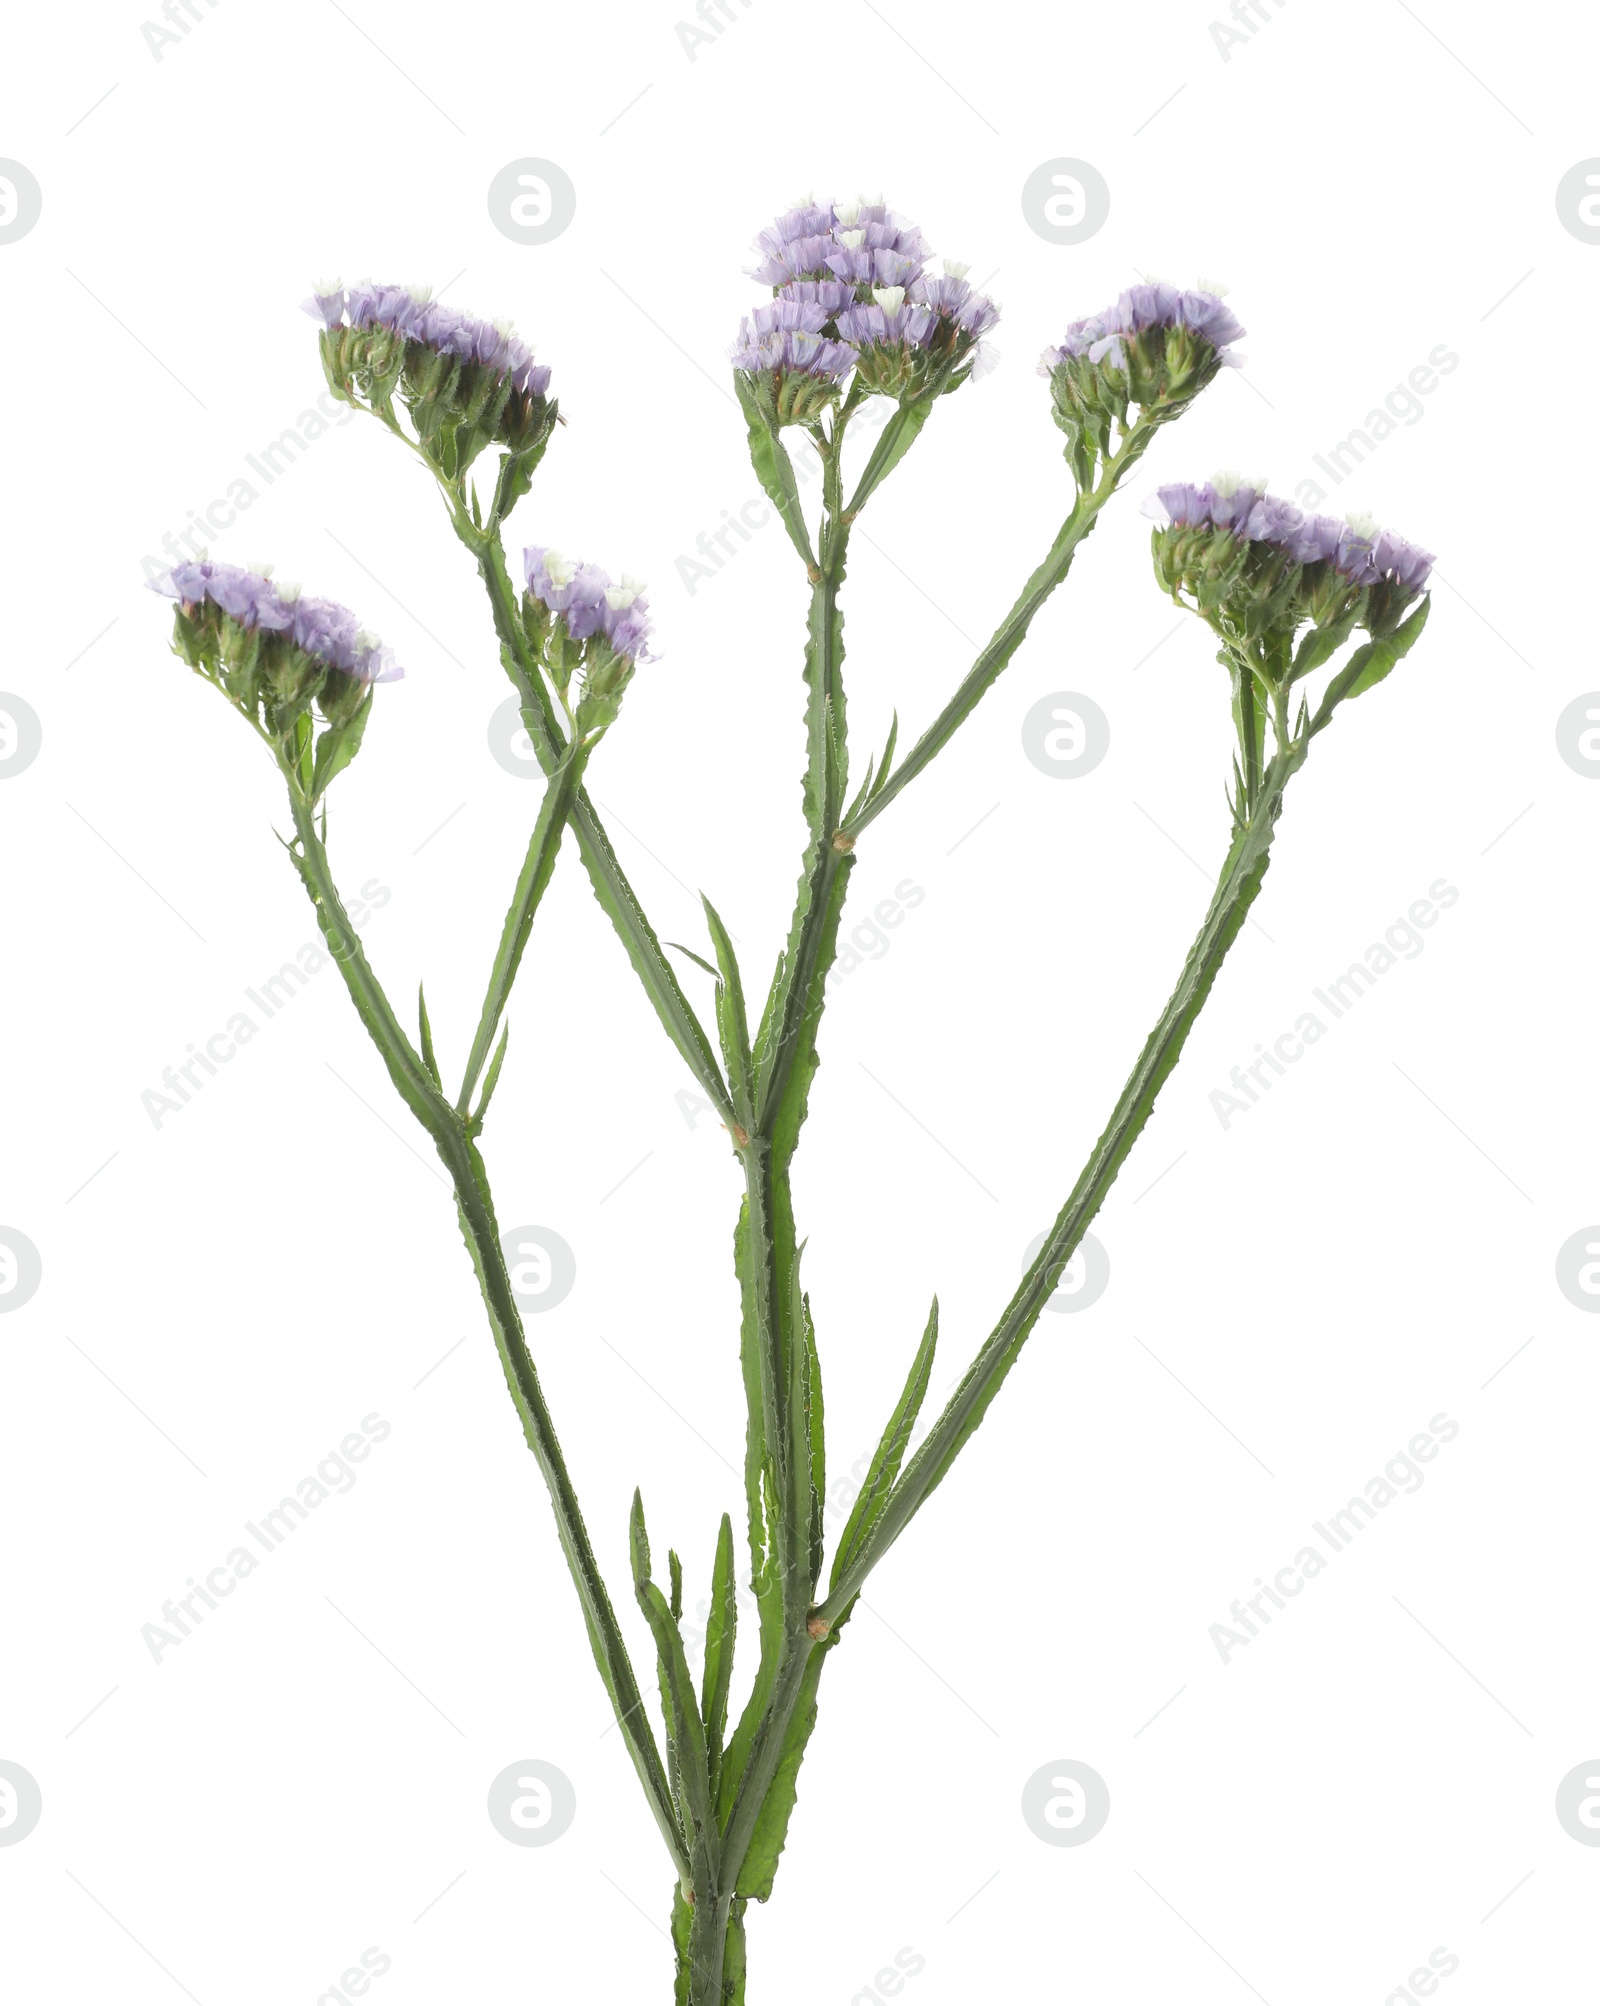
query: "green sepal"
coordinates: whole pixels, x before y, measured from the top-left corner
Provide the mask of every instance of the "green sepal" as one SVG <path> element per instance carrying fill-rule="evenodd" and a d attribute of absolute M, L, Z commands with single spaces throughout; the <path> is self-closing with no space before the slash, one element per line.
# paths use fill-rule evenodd
<path fill-rule="evenodd" d="M 760 406 L 746 371 L 736 369 L 733 373 L 737 396 L 747 424 L 750 456 L 761 485 L 781 517 L 792 542 L 811 572 L 817 567 L 792 462 L 771 418 Z"/>
<path fill-rule="evenodd" d="M 910 1441 L 930 1382 L 938 1335 L 938 1297 L 934 1297 L 929 1318 L 900 1397 L 874 1453 L 866 1478 L 841 1536 L 830 1577 L 830 1587 L 836 1586 L 869 1534 L 888 1501 Z"/>

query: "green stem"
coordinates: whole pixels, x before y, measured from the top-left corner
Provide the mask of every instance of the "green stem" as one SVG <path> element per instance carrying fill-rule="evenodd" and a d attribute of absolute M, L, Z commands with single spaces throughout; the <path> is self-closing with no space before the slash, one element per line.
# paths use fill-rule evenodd
<path fill-rule="evenodd" d="M 291 764 L 281 755 L 298 842 L 290 851 L 351 997 L 399 1092 L 430 1136 L 452 1180 L 463 1232 L 479 1279 L 497 1349 L 517 1413 L 551 1497 L 561 1546 L 576 1588 L 592 1648 L 631 1757 L 675 1865 L 685 1876 L 690 1868 L 658 1748 L 651 1733 L 628 1653 L 596 1560 L 525 1336 L 504 1261 L 485 1168 L 460 1116 L 437 1089 L 400 1026 L 345 911 L 312 810 L 299 787 Z"/>
<path fill-rule="evenodd" d="M 1080 491 L 1047 556 L 1030 577 L 1023 592 L 946 705 L 893 772 L 858 809 L 843 831 L 853 841 L 940 752 L 1002 673 L 1024 639 L 1035 615 L 1067 574 L 1077 550 L 1120 483 L 1145 452 L 1159 426 L 1140 417 L 1107 460 L 1101 478 L 1092 490 Z"/>
<path fill-rule="evenodd" d="M 769 1705 L 754 1741 L 722 1838 L 722 1885 L 725 1893 L 735 1890 L 757 1823 L 783 1754 L 791 1720 L 800 1701 L 807 1665 L 816 1646 L 803 1624 L 792 1630 L 785 1628 Z"/>
<path fill-rule="evenodd" d="M 474 1089 L 491 1052 L 497 1030 L 517 974 L 539 902 L 551 878 L 562 837 L 588 755 L 586 747 L 571 747 L 547 782 L 491 972 L 480 1017 L 457 1102 L 458 1113 L 466 1116 Z"/>
<path fill-rule="evenodd" d="M 1148 1120 L 1160 1088 L 1175 1066 L 1226 955 L 1261 887 L 1285 787 L 1306 756 L 1303 740 L 1278 751 L 1266 769 L 1254 813 L 1236 834 L 1204 922 L 1192 946 L 1175 989 L 1152 1032 L 1079 1179 L 1001 1319 L 904 1472 L 863 1546 L 817 1613 L 823 1622 L 837 1623 L 876 1566 L 945 1474 L 985 1413 Z"/>
<path fill-rule="evenodd" d="M 597 899 L 611 921 L 664 1028 L 724 1124 L 732 1129 L 737 1119 L 714 1053 L 616 856 L 587 792 L 579 785 L 568 817 Z M 505 664 L 520 701 L 523 721 L 544 772 L 551 776 L 565 755 L 566 742 L 529 645 L 497 528 L 477 530 L 466 517 L 455 517 L 456 533 L 474 554 L 488 597 Z"/>

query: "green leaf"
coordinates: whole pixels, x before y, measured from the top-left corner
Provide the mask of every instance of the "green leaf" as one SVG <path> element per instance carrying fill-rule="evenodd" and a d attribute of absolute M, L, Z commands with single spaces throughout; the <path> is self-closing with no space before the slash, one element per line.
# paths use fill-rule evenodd
<path fill-rule="evenodd" d="M 723 1742 L 726 1728 L 737 1625 L 737 1592 L 731 1519 L 724 1513 L 719 1530 L 712 1577 L 701 1694 L 701 1710 L 706 1730 L 709 1767 L 713 1797 L 717 1794 Z"/>
<path fill-rule="evenodd" d="M 636 1489 L 630 1519 L 630 1549 L 636 1598 L 655 1639 L 667 1726 L 691 1858 L 698 1864 L 717 1855 L 718 1835 L 710 1798 L 705 1736 L 677 1620 L 671 1604 L 651 1579 L 649 1547 L 641 1496 Z M 681 1571 L 674 1569 L 681 1590 Z"/>
<path fill-rule="evenodd" d="M 846 514 L 852 517 L 862 508 L 875 490 L 894 469 L 917 438 L 933 407 L 935 394 L 929 395 L 901 404 L 880 433 L 847 507 Z"/>
<path fill-rule="evenodd" d="M 679 942 L 668 940 L 662 944 L 687 957 L 714 979 L 720 979 L 717 968 L 698 953 Z"/>
<path fill-rule="evenodd" d="M 917 1421 L 931 1376 L 938 1335 L 938 1300 L 934 1298 L 925 1331 L 916 1353 L 899 1400 L 888 1421 L 840 1541 L 830 1577 L 830 1586 L 836 1586 L 887 1504 Z"/>
<path fill-rule="evenodd" d="M 793 544 L 811 571 L 816 565 L 793 465 L 772 421 L 761 407 L 746 371 L 733 371 L 736 393 L 747 423 L 749 451 L 759 481 L 781 517 Z"/>
<path fill-rule="evenodd" d="M 716 1003 L 717 1025 L 734 1105 L 746 1129 L 753 1123 L 753 1071 L 744 993 L 733 945 L 725 927 L 711 902 L 701 895 L 718 964 L 719 976 Z"/>
<path fill-rule="evenodd" d="M 497 1083 L 506 1052 L 509 1038 L 509 1024 L 507 1022 L 488 1069 L 474 1116 L 475 1121 L 481 1123 Z"/>
<path fill-rule="evenodd" d="M 1338 704 L 1348 697 L 1358 696 L 1380 683 L 1409 651 L 1421 634 L 1429 616 L 1432 595 L 1424 597 L 1400 627 L 1384 639 L 1371 641 L 1355 651 L 1348 662 L 1332 678 L 1310 727 L 1309 735 L 1314 736 L 1325 728 Z"/>
<path fill-rule="evenodd" d="M 791 1267 L 791 1297 L 788 1336 L 791 1367 L 789 1426 L 794 1461 L 792 1523 L 808 1535 L 808 1593 L 814 1590 L 821 1569 L 826 1478 L 824 1417 L 820 1367 L 808 1296 L 799 1285 L 804 1244 L 797 1249 Z"/>
<path fill-rule="evenodd" d="M 1308 630 L 1295 651 L 1289 681 L 1291 685 L 1324 665 L 1346 643 L 1353 626 L 1353 616 L 1330 625 L 1313 627 Z"/>
<path fill-rule="evenodd" d="M 348 766 L 360 748 L 373 703 L 370 690 L 350 720 L 342 725 L 330 725 L 322 733 L 317 743 L 314 766 L 310 776 L 309 797 L 313 804 L 319 800 L 334 777 Z"/>
<path fill-rule="evenodd" d="M 423 1060 L 436 1086 L 442 1085 L 441 1076 L 435 1055 L 423 984 L 419 982 L 418 1002 L 420 1041 Z"/>
<path fill-rule="evenodd" d="M 883 787 L 889 777 L 898 735 L 898 715 L 897 710 L 892 715 L 891 725 L 881 758 L 878 763 L 876 784 L 868 788 L 868 799 Z"/>

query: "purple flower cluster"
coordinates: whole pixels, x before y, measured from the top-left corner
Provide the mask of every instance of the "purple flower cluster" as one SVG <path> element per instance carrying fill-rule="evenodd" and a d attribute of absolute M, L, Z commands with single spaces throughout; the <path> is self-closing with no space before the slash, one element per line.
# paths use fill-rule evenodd
<path fill-rule="evenodd" d="M 433 300 L 428 289 L 364 282 L 346 289 L 338 281 L 317 285 L 303 307 L 329 331 L 345 325 L 357 330 L 378 327 L 439 352 L 484 365 L 501 378 L 509 376 L 514 389 L 522 394 L 544 396 L 552 376 L 548 366 L 535 364 L 531 348 L 507 322 L 488 322 Z"/>
<path fill-rule="evenodd" d="M 391 650 L 360 625 L 354 614 L 337 602 L 301 593 L 298 587 L 276 583 L 267 571 L 203 559 L 184 563 L 149 581 L 150 588 L 192 607 L 209 600 L 240 627 L 279 634 L 310 657 L 362 683 L 395 681 L 404 675 Z"/>
<path fill-rule="evenodd" d="M 746 275 L 780 290 L 793 282 L 837 280 L 853 286 L 906 284 L 920 273 L 930 251 L 919 230 L 878 202 L 860 200 L 851 204 L 818 205 L 808 201 L 776 219 L 756 240 L 756 247 L 766 255 Z"/>
<path fill-rule="evenodd" d="M 744 320 L 731 357 L 735 367 L 748 372 L 779 371 L 842 379 L 855 364 L 861 348 L 890 344 L 916 349 L 967 350 L 998 320 L 998 308 L 966 282 L 967 267 L 946 261 L 942 276 L 930 277 L 924 267 L 931 253 L 920 231 L 876 200 L 844 204 L 803 203 L 775 220 L 755 241 L 763 256 L 747 275 L 775 288 L 775 297 Z"/>
<path fill-rule="evenodd" d="M 1413 595 L 1427 582 L 1434 560 L 1433 555 L 1365 516 L 1336 517 L 1309 514 L 1288 500 L 1268 494 L 1264 484 L 1221 473 L 1205 484 L 1177 483 L 1162 486 L 1144 505 L 1144 512 L 1164 526 L 1226 528 L 1242 540 L 1268 544 L 1284 550 L 1297 563 L 1326 562 L 1357 586 L 1368 586 L 1386 578 Z"/>
<path fill-rule="evenodd" d="M 1225 366 L 1238 366 L 1243 359 L 1227 352 L 1229 345 L 1242 337 L 1245 330 L 1217 292 L 1203 289 L 1183 290 L 1159 281 L 1129 287 L 1109 308 L 1072 323 L 1059 347 L 1046 347 L 1040 359 L 1039 374 L 1047 376 L 1067 360 L 1085 355 L 1092 364 L 1108 357 L 1119 369 L 1127 365 L 1122 339 L 1156 328 L 1183 327 L 1209 343 Z"/>
<path fill-rule="evenodd" d="M 732 352 L 734 367 L 750 372 L 767 370 L 842 377 L 854 366 L 855 350 L 844 341 L 827 338 L 823 332 L 830 319 L 830 308 L 819 301 L 782 295 L 755 308 L 753 314 L 741 323 L 740 340 Z M 835 290 L 853 298 L 853 289 L 842 285 Z M 814 293 L 825 289 L 814 285 L 809 289 Z"/>
<path fill-rule="evenodd" d="M 649 606 L 641 583 L 626 576 L 616 585 L 598 566 L 573 562 L 549 547 L 531 546 L 523 551 L 527 587 L 538 601 L 561 618 L 570 637 L 577 642 L 601 634 L 616 654 L 633 664 L 653 659 L 646 646 L 650 630 Z"/>

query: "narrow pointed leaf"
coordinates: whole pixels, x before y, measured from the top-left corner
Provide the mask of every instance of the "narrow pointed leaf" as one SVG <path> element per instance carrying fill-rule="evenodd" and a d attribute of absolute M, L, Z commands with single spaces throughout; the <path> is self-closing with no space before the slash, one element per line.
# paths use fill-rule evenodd
<path fill-rule="evenodd" d="M 441 1078 L 434 1050 L 423 985 L 419 982 L 418 1003 L 420 1042 L 423 1060 L 436 1086 L 442 1085 Z"/>
<path fill-rule="evenodd" d="M 917 438 L 933 407 L 935 397 L 930 395 L 901 405 L 881 431 L 847 507 L 847 513 L 852 516 L 862 508 L 875 490 L 894 469 Z"/>
<path fill-rule="evenodd" d="M 717 1791 L 732 1675 L 737 1624 L 737 1592 L 731 1519 L 724 1513 L 719 1530 L 712 1577 L 701 1694 L 701 1710 L 706 1730 L 709 1767 L 714 1799 Z"/>
<path fill-rule="evenodd" d="M 718 1030 L 733 1102 L 745 1126 L 753 1120 L 753 1071 L 744 993 L 734 947 L 722 920 L 708 899 L 701 895 L 718 965 L 719 985 L 716 1000 Z"/>
<path fill-rule="evenodd" d="M 662 944 L 687 957 L 714 979 L 720 979 L 717 968 L 697 952 L 681 943 L 669 940 Z"/>
<path fill-rule="evenodd" d="M 342 725 L 329 725 L 323 732 L 317 744 L 310 784 L 310 797 L 313 802 L 319 800 L 333 778 L 351 762 L 361 745 L 373 704 L 371 691 L 348 722 Z"/>
<path fill-rule="evenodd" d="M 750 456 L 761 485 L 776 508 L 797 551 L 811 570 L 816 565 L 792 461 L 777 432 L 771 427 L 756 398 L 747 373 L 736 369 L 733 373 L 737 396 L 747 424 Z"/>
<path fill-rule="evenodd" d="M 1412 613 L 1395 632 L 1382 640 L 1370 642 L 1355 651 L 1348 663 L 1332 677 L 1311 727 L 1312 736 L 1325 728 L 1339 702 L 1361 694 L 1383 680 L 1406 654 L 1423 631 L 1431 608 L 1431 597 L 1424 597 Z"/>
<path fill-rule="evenodd" d="M 676 1760 L 676 1784 L 685 1819 L 687 1846 L 698 1871 L 708 1862 L 715 1868 L 719 1836 L 712 1808 L 705 1736 L 680 1632 L 669 1601 L 650 1577 L 650 1560 L 641 1495 L 636 1491 L 630 1521 L 630 1542 L 636 1598 L 655 1638 L 668 1729 Z"/>
<path fill-rule="evenodd" d="M 481 1123 L 497 1084 L 507 1049 L 509 1037 L 509 1023 L 507 1023 L 487 1071 L 474 1119 Z"/>
<path fill-rule="evenodd" d="M 873 1457 L 864 1482 L 840 1540 L 830 1578 L 830 1586 L 836 1586 L 887 1503 L 913 1433 L 931 1376 L 938 1336 L 938 1301 L 934 1298 L 929 1318 L 898 1402 L 889 1419 Z"/>
<path fill-rule="evenodd" d="M 891 727 L 878 766 L 878 779 L 875 787 L 869 790 L 869 798 L 883 787 L 890 775 L 898 734 L 898 715 L 897 710 L 892 715 Z"/>

